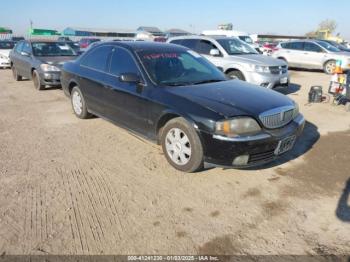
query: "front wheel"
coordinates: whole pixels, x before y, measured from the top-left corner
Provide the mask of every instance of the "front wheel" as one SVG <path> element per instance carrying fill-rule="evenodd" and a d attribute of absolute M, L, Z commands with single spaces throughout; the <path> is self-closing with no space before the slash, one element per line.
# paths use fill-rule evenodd
<path fill-rule="evenodd" d="M 166 124 L 162 131 L 161 138 L 162 149 L 167 160 L 174 168 L 181 171 L 190 173 L 198 171 L 202 169 L 204 164 L 203 147 L 200 140 L 198 135 L 195 130 L 184 118 L 179 117 L 171 120 Z"/>
<path fill-rule="evenodd" d="M 43 90 L 45 87 L 45 85 L 42 85 L 41 82 L 39 73 L 35 70 L 34 70 L 32 74 L 32 78 L 34 86 L 37 90 Z"/>

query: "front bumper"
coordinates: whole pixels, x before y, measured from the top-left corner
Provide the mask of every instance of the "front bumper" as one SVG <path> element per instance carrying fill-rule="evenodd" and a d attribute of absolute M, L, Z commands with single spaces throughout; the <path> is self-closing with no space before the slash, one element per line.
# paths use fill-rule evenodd
<path fill-rule="evenodd" d="M 305 119 L 300 113 L 299 116 L 286 126 L 282 128 L 274 130 L 265 130 L 254 136 L 249 136 L 234 138 L 229 138 L 217 136 L 210 134 L 201 132 L 201 136 L 204 149 L 205 161 L 216 165 L 225 166 L 230 166 L 239 168 L 243 168 L 261 165 L 272 161 L 276 159 L 280 156 L 275 153 L 280 141 L 286 138 L 294 136 L 299 137 L 304 129 Z M 233 162 L 238 156 L 249 156 L 247 163 L 243 165 L 234 165 Z"/>
<path fill-rule="evenodd" d="M 54 72 L 41 72 L 40 74 L 40 78 L 41 84 L 45 85 L 54 86 L 60 86 L 61 84 L 60 75 L 61 77 L 61 72 L 56 72 L 56 71 Z"/>
<path fill-rule="evenodd" d="M 273 88 L 280 86 L 288 86 L 289 82 L 289 77 L 288 70 L 286 73 L 280 74 L 265 73 L 251 72 L 247 72 L 245 75 L 246 81 L 260 86 L 272 89 Z"/>
<path fill-rule="evenodd" d="M 10 62 L 10 60 L 8 60 L 0 59 L 0 68 L 4 68 L 11 67 Z"/>

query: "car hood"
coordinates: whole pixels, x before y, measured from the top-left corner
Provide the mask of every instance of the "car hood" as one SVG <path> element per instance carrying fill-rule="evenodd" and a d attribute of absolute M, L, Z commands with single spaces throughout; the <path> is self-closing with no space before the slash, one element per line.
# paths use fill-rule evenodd
<path fill-rule="evenodd" d="M 168 92 L 184 98 L 211 110 L 225 117 L 240 116 L 248 115 L 257 118 L 261 113 L 278 107 L 287 106 L 293 106 L 294 102 L 286 96 L 275 91 L 254 85 L 238 80 L 229 80 L 231 81 L 226 81 L 207 84 L 178 87 L 167 87 Z"/>
<path fill-rule="evenodd" d="M 46 57 L 37 57 L 37 59 L 44 63 L 56 66 L 61 68 L 65 62 L 74 60 L 78 57 L 76 56 L 50 56 Z"/>
<path fill-rule="evenodd" d="M 230 60 L 236 62 L 247 63 L 256 65 L 267 66 L 283 66 L 287 65 L 285 62 L 279 59 L 272 58 L 272 57 L 259 54 L 248 54 L 244 55 L 233 55 L 226 58 L 228 60 Z"/>
<path fill-rule="evenodd" d="M 9 57 L 10 51 L 12 50 L 8 49 L 0 49 L 0 54 L 5 55 L 3 56 Z"/>

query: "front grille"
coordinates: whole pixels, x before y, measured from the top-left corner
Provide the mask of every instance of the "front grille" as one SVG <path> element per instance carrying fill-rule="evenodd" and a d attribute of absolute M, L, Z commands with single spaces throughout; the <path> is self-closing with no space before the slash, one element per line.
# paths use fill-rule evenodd
<path fill-rule="evenodd" d="M 293 118 L 294 107 L 292 106 L 285 106 L 287 107 L 282 107 L 267 111 L 267 112 L 262 113 L 259 117 L 262 123 L 266 128 L 273 129 L 282 127 L 288 124 Z"/>
<path fill-rule="evenodd" d="M 271 73 L 274 74 L 283 74 L 287 73 L 287 66 L 272 66 L 270 67 L 269 68 Z"/>
<path fill-rule="evenodd" d="M 276 157 L 274 151 L 274 150 L 270 151 L 269 151 L 261 153 L 254 154 L 250 155 L 249 159 L 248 164 L 252 164 L 262 162 L 267 162 L 272 160 Z"/>

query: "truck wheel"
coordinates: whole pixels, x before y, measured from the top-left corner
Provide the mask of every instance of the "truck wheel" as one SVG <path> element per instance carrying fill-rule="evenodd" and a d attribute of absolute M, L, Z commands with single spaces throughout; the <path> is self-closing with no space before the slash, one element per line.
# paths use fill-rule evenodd
<path fill-rule="evenodd" d="M 181 171 L 190 173 L 198 171 L 203 169 L 204 164 L 204 160 L 203 147 L 199 137 L 197 133 L 193 127 L 182 117 L 178 117 L 170 120 L 164 127 L 161 134 L 161 143 L 164 154 L 168 162 L 176 169 Z"/>
<path fill-rule="evenodd" d="M 38 90 L 43 90 L 45 87 L 45 85 L 42 85 L 41 82 L 39 74 L 35 69 L 32 74 L 33 83 L 35 88 Z"/>
<path fill-rule="evenodd" d="M 18 75 L 17 69 L 13 66 L 15 65 L 12 65 L 12 70 L 13 78 L 17 81 L 21 81 L 22 80 L 22 76 Z"/>
<path fill-rule="evenodd" d="M 241 73 L 243 72 L 237 71 L 231 71 L 226 74 L 230 79 L 236 79 L 240 80 L 245 81 L 245 78 L 243 74 Z"/>

